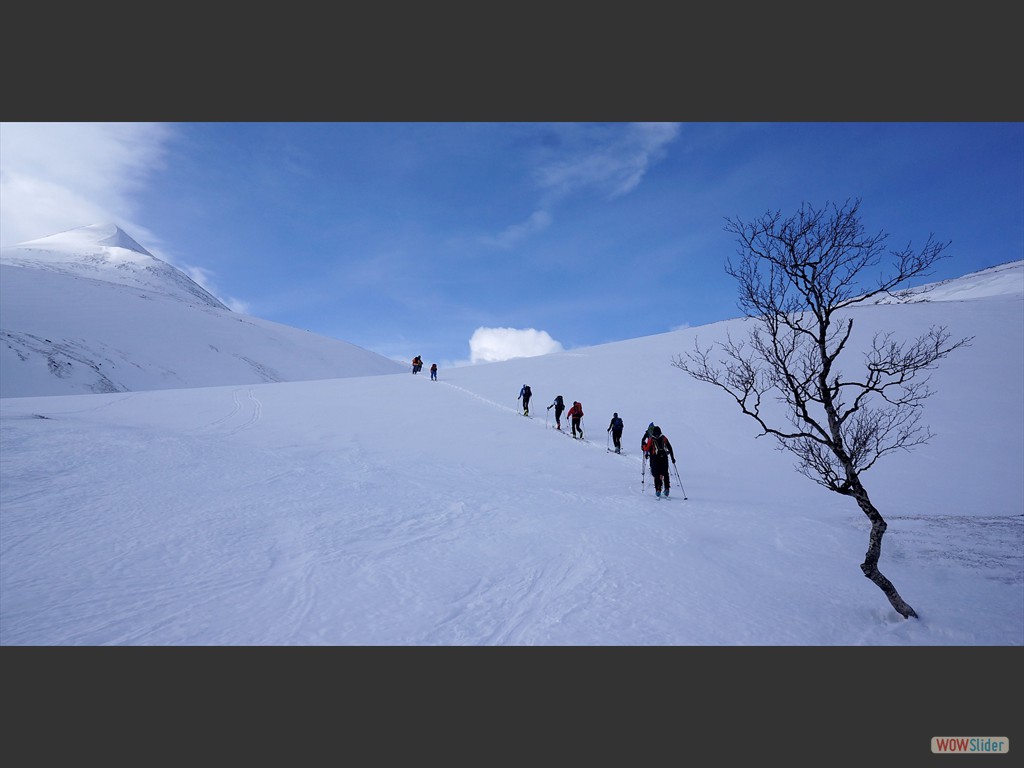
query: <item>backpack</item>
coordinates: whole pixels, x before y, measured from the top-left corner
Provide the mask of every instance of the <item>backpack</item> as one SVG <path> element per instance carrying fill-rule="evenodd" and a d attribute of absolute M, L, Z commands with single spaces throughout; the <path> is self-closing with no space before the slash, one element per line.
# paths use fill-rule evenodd
<path fill-rule="evenodd" d="M 623 429 L 623 420 L 620 418 L 614 418 L 611 425 L 613 430 L 620 431 Z"/>
<path fill-rule="evenodd" d="M 563 396 L 559 395 L 555 397 L 555 405 L 560 408 L 564 408 L 564 403 Z"/>
<path fill-rule="evenodd" d="M 659 427 L 655 427 L 648 438 L 645 450 L 649 456 L 656 456 L 667 452 L 664 446 L 665 437 L 662 433 Z"/>
<path fill-rule="evenodd" d="M 524 386 L 523 391 L 523 393 L 524 397 L 529 398 L 532 396 L 532 392 L 530 387 L 528 386 Z"/>
<path fill-rule="evenodd" d="M 582 405 L 578 401 L 574 401 L 573 406 L 570 412 L 572 415 L 578 418 L 582 418 L 584 414 L 583 413 Z"/>

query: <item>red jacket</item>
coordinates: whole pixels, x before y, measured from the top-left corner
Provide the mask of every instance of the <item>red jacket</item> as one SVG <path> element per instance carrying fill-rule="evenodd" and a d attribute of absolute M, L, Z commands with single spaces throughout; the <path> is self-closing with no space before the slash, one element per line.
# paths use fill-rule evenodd
<path fill-rule="evenodd" d="M 575 418 L 577 419 L 582 418 L 583 414 L 582 405 L 578 402 L 574 402 L 573 406 L 568 410 L 567 415 L 571 418 Z"/>

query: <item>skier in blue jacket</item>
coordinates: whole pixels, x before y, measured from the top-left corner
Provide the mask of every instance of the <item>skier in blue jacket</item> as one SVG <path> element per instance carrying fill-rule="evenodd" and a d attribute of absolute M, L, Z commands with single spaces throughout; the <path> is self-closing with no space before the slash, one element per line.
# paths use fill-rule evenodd
<path fill-rule="evenodd" d="M 607 431 L 611 432 L 615 449 L 614 453 L 621 453 L 621 437 L 624 425 L 622 420 L 616 411 L 613 415 Z"/>
<path fill-rule="evenodd" d="M 525 384 L 522 387 L 517 400 L 521 399 L 523 403 L 523 415 L 529 416 L 529 402 L 532 396 L 531 388 Z"/>

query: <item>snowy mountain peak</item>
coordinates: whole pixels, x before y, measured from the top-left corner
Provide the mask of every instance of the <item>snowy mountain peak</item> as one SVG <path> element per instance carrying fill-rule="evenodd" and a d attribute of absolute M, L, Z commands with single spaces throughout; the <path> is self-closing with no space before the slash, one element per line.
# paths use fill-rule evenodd
<path fill-rule="evenodd" d="M 99 223 L 76 228 L 52 235 L 24 242 L 4 249 L 28 249 L 54 253 L 62 253 L 76 255 L 99 252 L 104 248 L 118 248 L 132 251 L 153 258 L 153 255 L 119 227 L 112 223 Z"/>
<path fill-rule="evenodd" d="M 121 228 L 113 224 L 95 224 L 74 229 L 0 249 L 0 264 L 21 267 L 54 271 L 78 277 L 84 277 L 165 294 L 186 302 L 227 309 L 222 303 L 177 268 L 154 256 Z"/>
<path fill-rule="evenodd" d="M 97 242 L 101 245 L 122 248 L 140 253 L 145 255 L 152 256 L 152 254 L 140 245 L 119 227 L 111 224 L 99 224 L 82 227 L 83 233 L 95 233 L 98 237 Z"/>
<path fill-rule="evenodd" d="M 145 390 L 378 375 L 404 371 L 406 366 L 349 343 L 233 312 L 179 269 L 151 254 L 119 226 L 98 223 L 0 249 L 0 397 Z"/>

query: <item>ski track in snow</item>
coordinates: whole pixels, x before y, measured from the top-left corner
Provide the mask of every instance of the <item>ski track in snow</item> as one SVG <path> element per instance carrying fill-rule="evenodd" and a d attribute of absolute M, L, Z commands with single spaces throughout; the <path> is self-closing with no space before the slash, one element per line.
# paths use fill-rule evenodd
<path fill-rule="evenodd" d="M 607 449 L 608 446 L 599 444 L 586 437 L 586 416 L 581 421 L 584 439 L 573 439 L 566 417 L 563 413 L 563 426 L 561 430 L 555 430 L 553 424 L 547 419 L 541 423 L 539 414 L 535 414 L 525 417 L 518 407 L 513 408 L 494 401 L 463 387 L 444 381 L 439 380 L 433 383 L 441 383 L 450 388 L 458 391 L 472 398 L 504 412 L 516 414 L 530 422 L 537 422 L 538 428 L 551 429 L 591 449 Z M 641 458 L 627 454 L 623 454 L 618 457 L 640 463 Z M 535 405 L 536 397 L 531 401 Z"/>
<path fill-rule="evenodd" d="M 247 404 L 243 406 L 241 395 L 242 389 L 232 389 L 231 394 L 231 405 L 229 410 L 225 415 L 199 427 L 193 428 L 195 432 L 221 431 L 228 435 L 232 435 L 253 427 L 260 420 L 262 413 L 262 404 L 256 396 L 253 388 L 247 388 L 246 392 Z M 234 418 L 242 412 L 243 408 L 247 411 L 241 419 Z M 228 429 L 221 429 L 221 427 L 232 423 L 236 425 Z"/>

